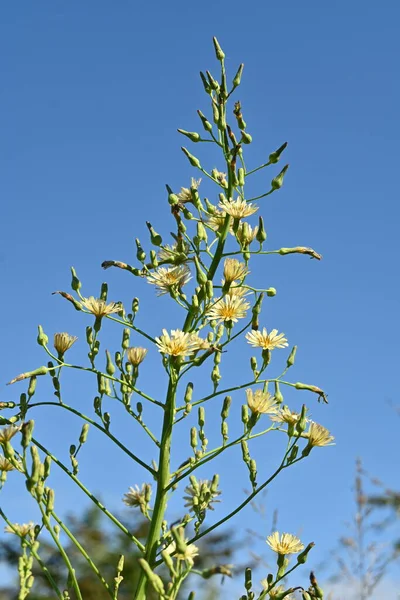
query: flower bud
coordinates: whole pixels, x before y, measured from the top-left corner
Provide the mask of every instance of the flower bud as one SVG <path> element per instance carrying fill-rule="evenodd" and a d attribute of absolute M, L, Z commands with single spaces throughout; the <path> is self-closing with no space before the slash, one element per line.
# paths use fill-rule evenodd
<path fill-rule="evenodd" d="M 199 110 L 197 112 L 202 122 L 203 126 L 206 131 L 211 132 L 212 130 L 212 125 L 206 118 L 203 113 Z"/>
<path fill-rule="evenodd" d="M 296 425 L 296 429 L 299 434 L 305 431 L 307 424 L 307 419 L 306 417 L 307 413 L 307 409 L 306 405 L 303 405 L 299 421 Z"/>
<path fill-rule="evenodd" d="M 220 121 L 220 114 L 218 106 L 216 102 L 214 100 L 212 103 L 213 117 L 213 119 L 216 125 L 219 125 Z"/>
<path fill-rule="evenodd" d="M 273 297 L 275 296 L 277 292 L 276 288 L 270 287 L 272 288 L 268 288 L 266 291 L 268 297 Z"/>
<path fill-rule="evenodd" d="M 269 162 L 270 164 L 274 164 L 278 162 L 282 153 L 286 148 L 288 144 L 286 141 L 285 143 L 280 146 L 277 150 L 269 155 Z"/>
<path fill-rule="evenodd" d="M 191 141 L 196 143 L 197 142 L 200 140 L 200 135 L 196 132 L 189 132 L 182 129 L 178 129 L 177 131 L 188 138 Z"/>
<path fill-rule="evenodd" d="M 47 493 L 46 506 L 46 514 L 49 515 L 54 510 L 55 494 L 54 489 L 48 489 Z"/>
<path fill-rule="evenodd" d="M 287 360 L 287 368 L 288 368 L 294 365 L 297 348 L 297 346 L 294 346 L 292 349 L 290 354 Z"/>
<path fill-rule="evenodd" d="M 28 393 L 29 398 L 34 395 L 37 381 L 36 376 L 32 376 L 30 379 L 29 385 L 27 393 Z"/>
<path fill-rule="evenodd" d="M 289 167 L 289 165 L 286 165 L 278 175 L 278 176 L 274 178 L 271 182 L 271 189 L 276 190 L 281 188 L 283 184 L 285 174 Z"/>
<path fill-rule="evenodd" d="M 315 543 L 311 542 L 313 543 L 308 544 L 306 548 L 297 556 L 297 563 L 300 564 L 304 564 L 306 561 L 308 557 L 308 554 L 310 551 L 315 545 Z"/>
<path fill-rule="evenodd" d="M 136 256 L 138 261 L 143 263 L 144 262 L 146 258 L 146 254 L 142 247 L 139 239 L 137 237 L 135 241 L 136 243 L 137 251 Z"/>
<path fill-rule="evenodd" d="M 212 299 L 213 297 L 213 283 L 211 280 L 207 280 L 206 285 L 206 295 L 208 299 Z"/>
<path fill-rule="evenodd" d="M 198 423 L 199 427 L 204 427 L 205 421 L 205 411 L 204 407 L 200 406 L 198 410 Z"/>
<path fill-rule="evenodd" d="M 234 89 L 240 85 L 242 75 L 244 67 L 244 66 L 243 62 L 239 67 L 237 72 L 234 78 L 232 83 L 233 85 L 233 89 Z"/>
<path fill-rule="evenodd" d="M 212 215 L 214 215 L 215 214 L 217 210 L 215 206 L 209 202 L 210 201 L 206 198 L 204 199 L 206 206 L 207 212 Z"/>
<path fill-rule="evenodd" d="M 196 427 L 192 427 L 190 433 L 190 443 L 194 451 L 197 447 L 198 443 L 197 431 Z"/>
<path fill-rule="evenodd" d="M 150 222 L 147 221 L 146 224 L 150 233 L 150 235 L 151 243 L 156 246 L 160 246 L 162 243 L 162 239 L 161 235 L 156 232 L 152 226 Z"/>
<path fill-rule="evenodd" d="M 215 365 L 213 368 L 211 375 L 211 379 L 214 384 L 214 386 L 217 386 L 221 378 L 221 377 L 218 365 Z"/>
<path fill-rule="evenodd" d="M 275 392 L 274 390 L 274 396 L 276 400 L 276 402 L 280 404 L 282 403 L 284 399 L 280 389 L 279 383 L 280 382 L 276 381 L 274 383 Z"/>
<path fill-rule="evenodd" d="M 78 292 L 81 287 L 81 283 L 76 274 L 74 267 L 71 267 L 71 271 L 72 277 L 71 286 L 72 290 Z"/>
<path fill-rule="evenodd" d="M 210 85 L 212 89 L 218 93 L 220 88 L 219 84 L 213 77 L 209 71 L 206 71 L 206 74 Z"/>
<path fill-rule="evenodd" d="M 34 420 L 30 420 L 30 421 L 24 423 L 21 428 L 22 437 L 21 442 L 22 447 L 26 449 L 30 444 L 32 439 L 33 433 L 34 424 Z"/>
<path fill-rule="evenodd" d="M 191 165 L 197 168 L 201 168 L 201 165 L 199 160 L 194 156 L 184 147 L 181 148 L 181 149 L 187 157 Z"/>
<path fill-rule="evenodd" d="M 201 286 L 207 283 L 207 276 L 202 269 L 202 268 L 197 257 L 198 256 L 194 256 L 194 261 L 196 269 L 196 279 L 199 285 Z"/>
<path fill-rule="evenodd" d="M 238 169 L 238 185 L 243 186 L 244 186 L 245 182 L 245 175 L 244 170 L 242 167 Z"/>
<path fill-rule="evenodd" d="M 202 72 L 200 72 L 200 76 L 205 90 L 207 94 L 210 94 L 212 90 L 211 86 Z"/>
<path fill-rule="evenodd" d="M 260 215 L 259 220 L 258 230 L 256 235 L 256 239 L 261 245 L 267 238 L 267 234 L 265 230 L 264 225 L 263 219 Z"/>
<path fill-rule="evenodd" d="M 241 419 L 243 423 L 243 424 L 247 425 L 247 424 L 249 420 L 249 413 L 247 403 L 246 405 L 242 405 L 241 415 Z"/>
<path fill-rule="evenodd" d="M 79 438 L 79 442 L 80 444 L 84 444 L 86 442 L 89 429 L 89 425 L 88 423 L 84 423 L 82 427 L 81 433 Z"/>
<path fill-rule="evenodd" d="M 221 62 L 224 60 L 225 56 L 224 52 L 222 50 L 216 37 L 213 37 L 213 42 L 217 59 Z"/>
<path fill-rule="evenodd" d="M 244 131 L 242 131 L 241 143 L 248 144 L 250 144 L 252 141 L 252 136 L 246 132 Z"/>
<path fill-rule="evenodd" d="M 221 416 L 223 420 L 227 419 L 228 417 L 229 411 L 232 401 L 232 400 L 231 396 L 226 396 L 224 399 L 223 406 L 221 412 Z"/>
<path fill-rule="evenodd" d="M 42 326 L 39 325 L 38 327 L 38 331 L 37 342 L 40 346 L 47 346 L 48 342 L 48 337 L 44 332 Z"/>

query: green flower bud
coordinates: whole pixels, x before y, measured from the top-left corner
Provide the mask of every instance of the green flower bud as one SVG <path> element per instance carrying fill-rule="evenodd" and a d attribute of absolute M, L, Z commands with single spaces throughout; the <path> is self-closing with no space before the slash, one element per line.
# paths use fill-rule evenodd
<path fill-rule="evenodd" d="M 232 400 L 231 396 L 226 396 L 224 399 L 222 408 L 221 412 L 221 416 L 224 420 L 228 418 L 230 406 L 231 406 Z"/>
<path fill-rule="evenodd" d="M 255 485 L 256 487 L 257 468 L 256 462 L 255 459 L 251 459 L 249 465 L 250 476 L 250 480 L 254 487 Z"/>
<path fill-rule="evenodd" d="M 253 372 L 256 371 L 257 371 L 257 361 L 256 357 L 252 356 L 250 360 L 250 365 Z"/>
<path fill-rule="evenodd" d="M 44 468 L 43 475 L 44 479 L 47 479 L 50 474 L 51 464 L 52 460 L 50 456 L 46 456 L 44 460 L 43 466 Z"/>
<path fill-rule="evenodd" d="M 48 337 L 44 332 L 42 326 L 39 325 L 38 327 L 38 331 L 37 342 L 40 346 L 47 346 L 48 342 Z"/>
<path fill-rule="evenodd" d="M 302 408 L 300 419 L 296 425 L 296 429 L 298 433 L 301 433 L 305 431 L 307 424 L 307 419 L 306 417 L 307 413 L 307 409 L 306 405 L 303 405 Z"/>
<path fill-rule="evenodd" d="M 212 124 L 211 124 L 200 110 L 197 110 L 197 112 L 202 122 L 204 128 L 207 132 L 211 132 L 212 130 Z"/>
<path fill-rule="evenodd" d="M 275 288 L 271 287 L 272 288 L 268 288 L 266 291 L 268 297 L 273 297 L 275 296 L 277 292 Z"/>
<path fill-rule="evenodd" d="M 185 206 L 182 208 L 182 212 L 184 216 L 187 220 L 193 220 L 194 216 L 192 212 L 190 212 Z"/>
<path fill-rule="evenodd" d="M 290 354 L 287 360 L 287 366 L 288 368 L 294 365 L 297 348 L 297 346 L 294 346 L 292 349 Z"/>
<path fill-rule="evenodd" d="M 214 386 L 217 386 L 221 378 L 221 377 L 218 365 L 215 365 L 213 368 L 211 375 L 211 379 L 214 384 Z"/>
<path fill-rule="evenodd" d="M 105 302 L 107 301 L 108 289 L 108 284 L 104 282 L 103 282 L 101 286 L 100 296 L 101 297 L 99 298 Z"/>
<path fill-rule="evenodd" d="M 248 144 L 250 144 L 252 141 L 252 136 L 246 132 L 244 131 L 242 131 L 241 143 Z"/>
<path fill-rule="evenodd" d="M 201 168 L 201 165 L 199 160 L 194 156 L 184 147 L 181 148 L 181 149 L 187 157 L 191 165 L 197 168 Z"/>
<path fill-rule="evenodd" d="M 220 87 L 219 84 L 213 77 L 209 71 L 206 71 L 206 74 L 211 88 L 217 92 L 219 92 Z"/>
<path fill-rule="evenodd" d="M 81 433 L 79 438 L 79 442 L 80 444 L 84 444 L 86 442 L 89 429 L 89 425 L 88 423 L 84 423 L 82 427 Z"/>
<path fill-rule="evenodd" d="M 278 175 L 278 176 L 274 178 L 271 182 L 271 186 L 273 190 L 276 190 L 281 188 L 283 184 L 285 174 L 287 171 L 290 165 L 286 165 Z"/>
<path fill-rule="evenodd" d="M 224 60 L 225 56 L 224 52 L 222 50 L 216 37 L 213 37 L 213 42 L 216 54 L 217 59 L 221 62 Z"/>
<path fill-rule="evenodd" d="M 199 240 L 207 242 L 208 236 L 207 238 L 207 233 L 203 223 L 200 221 L 198 221 L 197 224 L 197 235 Z"/>
<path fill-rule="evenodd" d="M 207 198 L 204 199 L 206 205 L 207 213 L 213 215 L 217 212 L 217 208 L 212 204 L 211 204 Z"/>
<path fill-rule="evenodd" d="M 199 427 L 204 427 L 205 421 L 205 411 L 204 407 L 200 406 L 198 410 L 198 423 Z"/>
<path fill-rule="evenodd" d="M 286 148 L 288 144 L 286 141 L 284 144 L 280 146 L 277 150 L 269 155 L 269 162 L 272 164 L 274 164 L 278 162 L 282 153 Z"/>
<path fill-rule="evenodd" d="M 300 564 L 304 564 L 306 561 L 308 557 L 308 554 L 310 551 L 315 545 L 315 543 L 311 542 L 313 543 L 308 544 L 306 548 L 297 556 L 297 563 Z"/>
<path fill-rule="evenodd" d="M 274 392 L 274 396 L 277 402 L 277 403 L 281 404 L 282 403 L 284 399 L 280 389 L 280 386 L 278 381 L 275 381 L 274 384 L 275 391 Z"/>
<path fill-rule="evenodd" d="M 86 328 L 86 339 L 89 346 L 90 344 L 90 347 L 93 343 L 93 331 L 92 327 L 88 326 Z"/>
<path fill-rule="evenodd" d="M 224 440 L 227 441 L 228 439 L 228 425 L 226 421 L 223 421 L 221 425 L 221 433 Z"/>
<path fill-rule="evenodd" d="M 220 122 L 220 112 L 217 104 L 214 100 L 212 103 L 213 117 L 213 119 L 216 125 L 218 126 Z"/>
<path fill-rule="evenodd" d="M 256 239 L 261 245 L 267 238 L 267 234 L 265 230 L 264 225 L 263 219 L 260 215 L 259 220 L 258 230 L 256 235 Z"/>
<path fill-rule="evenodd" d="M 74 267 L 71 267 L 71 272 L 72 276 L 71 287 L 73 291 L 79 291 L 81 287 L 81 283 L 76 274 Z"/>
<path fill-rule="evenodd" d="M 135 241 L 136 243 L 137 251 L 136 256 L 138 261 L 143 263 L 144 262 L 146 258 L 146 254 L 142 247 L 139 239 L 137 237 Z"/>
<path fill-rule="evenodd" d="M 246 405 L 242 405 L 241 416 L 241 420 L 246 426 L 249 420 L 249 413 L 248 406 Z"/>
<path fill-rule="evenodd" d="M 212 89 L 204 74 L 201 72 L 200 71 L 200 76 L 205 90 L 207 94 L 210 94 L 212 90 Z"/>
<path fill-rule="evenodd" d="M 153 268 L 157 268 L 158 267 L 158 263 L 157 254 L 155 250 L 151 250 L 150 253 L 150 259 L 151 265 Z"/>
<path fill-rule="evenodd" d="M 30 379 L 28 390 L 27 392 L 29 397 L 33 396 L 35 392 L 36 386 L 37 381 L 36 376 L 32 376 Z"/>
<path fill-rule="evenodd" d="M 192 427 L 190 433 L 190 443 L 192 447 L 195 450 L 197 448 L 198 442 L 197 431 L 196 427 Z"/>
<path fill-rule="evenodd" d="M 207 280 L 206 285 L 206 295 L 208 299 L 212 299 L 213 297 L 213 283 L 211 280 Z"/>
<path fill-rule="evenodd" d="M 299 449 L 298 445 L 294 445 L 287 459 L 287 461 L 289 464 L 293 462 L 297 457 Z M 288 435 L 289 433 L 289 429 L 294 426 L 290 425 L 288 425 Z M 291 433 L 292 434 L 288 437 L 292 437 L 293 434 Z"/>
<path fill-rule="evenodd" d="M 161 235 L 156 232 L 152 226 L 150 222 L 147 221 L 146 224 L 150 233 L 150 235 L 151 243 L 156 246 L 160 246 L 162 243 L 162 239 Z"/>
<path fill-rule="evenodd" d="M 199 285 L 201 286 L 206 284 L 207 280 L 207 276 L 202 269 L 202 268 L 197 257 L 198 256 L 194 256 L 194 261 L 196 269 L 196 279 Z"/>
<path fill-rule="evenodd" d="M 116 369 L 114 364 L 113 364 L 110 352 L 107 349 L 106 351 L 106 370 L 107 374 L 111 376 L 115 373 Z"/>
<path fill-rule="evenodd" d="M 241 81 L 241 79 L 244 67 L 244 66 L 243 62 L 239 67 L 237 72 L 234 78 L 232 83 L 233 85 L 233 89 L 234 89 L 240 85 Z"/>
<path fill-rule="evenodd" d="M 41 467 L 41 463 L 39 455 L 38 448 L 34 445 L 32 445 L 30 449 L 31 450 L 32 464 L 32 469 L 31 474 L 29 479 L 31 484 L 36 484 L 39 480 Z"/>
<path fill-rule="evenodd" d="M 250 569 L 249 567 L 245 569 L 245 588 L 247 592 L 251 591 L 252 587 L 252 574 L 251 567 Z"/>
<path fill-rule="evenodd" d="M 242 456 L 245 463 L 248 464 L 250 461 L 250 454 L 248 449 L 248 445 L 246 441 L 244 440 L 241 441 Z"/>
<path fill-rule="evenodd" d="M 189 139 L 193 142 L 199 142 L 200 138 L 201 139 L 199 134 L 196 132 L 189 132 L 182 129 L 178 129 L 177 131 L 188 138 Z"/>
<path fill-rule="evenodd" d="M 128 328 L 124 328 L 123 333 L 122 339 L 121 346 L 123 350 L 127 350 L 129 348 L 130 342 L 130 329 Z"/>
<path fill-rule="evenodd" d="M 48 515 L 54 510 L 55 494 L 54 490 L 52 489 L 48 489 L 46 503 L 46 514 Z"/>
<path fill-rule="evenodd" d="M 22 425 L 21 431 L 22 435 L 21 443 L 22 447 L 26 449 L 30 444 L 32 439 L 34 424 L 34 420 L 30 420 Z"/>
<path fill-rule="evenodd" d="M 238 185 L 243 186 L 244 186 L 245 182 L 245 175 L 244 170 L 243 168 L 239 168 L 238 171 Z"/>

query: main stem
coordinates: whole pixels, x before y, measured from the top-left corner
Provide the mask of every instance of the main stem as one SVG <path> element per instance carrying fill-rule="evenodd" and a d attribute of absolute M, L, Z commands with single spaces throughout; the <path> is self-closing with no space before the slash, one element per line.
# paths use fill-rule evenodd
<path fill-rule="evenodd" d="M 159 468 L 157 474 L 157 488 L 150 529 L 146 545 L 146 549 L 145 558 L 152 569 L 156 561 L 156 555 L 159 544 L 160 532 L 166 509 L 167 501 L 168 487 L 171 475 L 170 470 L 170 457 L 171 441 L 176 399 L 176 392 L 178 379 L 179 369 L 171 364 L 170 376 L 165 407 L 160 449 L 159 458 Z M 137 600 L 145 600 L 148 581 L 144 572 L 142 571 L 134 598 Z"/>

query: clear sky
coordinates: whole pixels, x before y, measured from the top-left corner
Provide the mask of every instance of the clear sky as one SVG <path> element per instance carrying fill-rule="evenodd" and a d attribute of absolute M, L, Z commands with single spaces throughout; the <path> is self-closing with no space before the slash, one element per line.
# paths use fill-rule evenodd
<path fill-rule="evenodd" d="M 267 301 L 263 325 L 281 330 L 300 348 L 292 378 L 318 384 L 329 392 L 329 406 L 319 406 L 313 397 L 294 394 L 287 398 L 294 409 L 308 401 L 314 418 L 333 430 L 337 446 L 314 451 L 305 464 L 288 471 L 268 493 L 268 509 L 279 508 L 279 527 L 316 542 L 315 559 L 322 559 L 335 543 L 351 513 L 354 460 L 361 455 L 367 469 L 395 488 L 398 483 L 398 418 L 388 402 L 398 402 L 399 327 L 399 195 L 398 190 L 400 85 L 398 74 L 400 5 L 394 0 L 378 3 L 360 1 L 214 2 L 43 2 L 3 3 L 0 12 L 1 93 L 0 102 L 2 141 L 0 146 L 2 214 L 0 244 L 1 400 L 16 400 L 23 387 L 6 388 L 5 383 L 19 373 L 39 366 L 46 360 L 35 341 L 37 324 L 41 323 L 49 335 L 64 330 L 81 338 L 69 358 L 85 361 L 85 327 L 89 321 L 51 291 L 69 288 L 69 266 L 74 265 L 84 284 L 84 295 L 97 294 L 102 280 L 110 283 L 110 299 L 129 301 L 135 295 L 142 297 L 140 320 L 156 336 L 163 326 L 179 327 L 183 320 L 167 298 L 155 299 L 154 290 L 124 272 L 100 270 L 103 259 L 134 262 L 136 236 L 147 245 L 146 219 L 166 236 L 172 228 L 164 186 L 167 182 L 177 191 L 195 174 L 180 151 L 182 141 L 175 129 L 200 130 L 196 109 L 209 110 L 197 72 L 207 69 L 218 73 L 211 38 L 215 34 L 226 52 L 226 65 L 232 77 L 241 61 L 246 65 L 238 97 L 254 141 L 248 152 L 249 164 L 256 166 L 284 141 L 290 142 L 285 157 L 291 165 L 283 189 L 260 203 L 269 236 L 269 247 L 309 245 L 324 256 L 320 263 L 301 256 L 271 257 L 256 262 L 253 274 L 259 285 L 276 287 L 279 295 Z M 95 434 L 82 457 L 81 478 L 116 506 L 129 485 L 142 482 L 142 475 L 129 463 L 117 461 L 115 452 Z M 57 409 L 34 409 L 38 430 L 54 453 L 67 459 L 69 446 L 79 435 L 80 425 Z M 218 516 L 236 505 L 248 484 L 238 452 L 225 462 L 221 486 L 225 492 Z M 97 385 L 87 377 L 76 380 L 64 373 L 69 403 L 90 412 Z M 29 519 L 23 487 L 13 482 L 5 491 L 1 502 L 15 521 Z M 144 367 L 140 387 L 161 395 L 164 384 L 154 351 Z M 64 492 L 57 495 L 61 513 L 84 502 L 65 478 L 53 478 Z M 143 443 L 136 425 L 118 411 L 114 422 L 128 444 Z M 250 508 L 233 524 L 269 534 L 269 516 L 262 525 Z M 268 445 L 256 447 L 260 472 L 267 474 L 275 453 Z M 104 347 L 115 349 L 120 333 L 117 326 L 105 328 Z M 210 433 L 219 431 L 219 405 L 207 407 Z M 267 190 L 274 169 L 254 180 L 255 195 Z M 247 370 L 248 348 L 236 357 L 239 372 Z M 186 434 L 178 433 L 180 456 L 189 450 Z M 51 389 L 39 385 L 37 399 L 50 400 Z"/>

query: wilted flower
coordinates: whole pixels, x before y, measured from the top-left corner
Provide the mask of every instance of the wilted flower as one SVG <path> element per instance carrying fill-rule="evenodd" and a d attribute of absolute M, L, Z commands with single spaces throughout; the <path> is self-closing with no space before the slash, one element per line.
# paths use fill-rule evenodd
<path fill-rule="evenodd" d="M 207 318 L 211 320 L 237 322 L 239 318 L 243 318 L 246 316 L 246 312 L 249 308 L 250 304 L 238 295 L 229 295 L 228 295 L 216 300 L 212 307 L 207 312 Z"/>
<path fill-rule="evenodd" d="M 7 458 L 2 455 L 0 455 L 0 472 L 8 472 L 14 470 L 15 468 L 12 464 Z"/>
<path fill-rule="evenodd" d="M 4 444 L 10 441 L 14 435 L 20 431 L 20 427 L 11 425 L 11 426 L 1 429 L 0 430 L 0 444 Z"/>
<path fill-rule="evenodd" d="M 208 509 L 214 510 L 213 503 L 220 502 L 217 498 L 221 493 L 221 491 L 217 490 L 213 484 L 213 482 L 209 480 L 201 480 L 197 481 L 193 480 L 191 485 L 185 487 L 186 496 L 184 496 L 185 503 L 184 507 L 190 507 L 190 510 L 199 511 L 204 511 Z"/>
<path fill-rule="evenodd" d="M 173 541 L 165 548 L 165 552 L 169 554 L 173 554 L 176 559 L 180 561 L 187 561 L 190 565 L 194 565 L 194 558 L 199 555 L 198 547 L 193 544 L 186 545 L 185 550 L 181 551 L 177 550 L 175 541 Z M 184 541 L 187 542 L 187 540 Z"/>
<path fill-rule="evenodd" d="M 266 541 L 273 551 L 277 553 L 282 555 L 299 553 L 300 551 L 304 549 L 304 545 L 299 538 L 291 534 L 287 533 L 280 534 L 277 531 L 268 537 Z"/>
<path fill-rule="evenodd" d="M 54 347 L 59 354 L 62 355 L 69 349 L 71 348 L 78 338 L 76 336 L 72 336 L 65 332 L 61 333 L 56 333 L 54 336 Z"/>
<path fill-rule="evenodd" d="M 276 422 L 285 423 L 291 425 L 295 425 L 300 420 L 301 416 L 299 413 L 294 412 L 290 410 L 288 406 L 283 406 L 275 416 L 271 416 L 271 420 Z"/>
<path fill-rule="evenodd" d="M 247 202 L 239 197 L 238 197 L 236 201 L 230 200 L 229 202 L 226 198 L 221 201 L 219 205 L 221 209 L 236 219 L 244 218 L 253 214 L 258 210 L 257 206 Z"/>
<path fill-rule="evenodd" d="M 181 188 L 181 192 L 177 194 L 177 196 L 181 202 L 185 203 L 186 202 L 190 202 L 192 199 L 191 189 L 197 190 L 201 182 L 201 179 L 195 180 L 197 179 L 191 178 L 191 188 L 192 189 L 187 188 L 183 187 Z"/>
<path fill-rule="evenodd" d="M 224 274 L 225 282 L 230 283 L 236 280 L 241 280 L 245 278 L 250 272 L 246 265 L 238 260 L 237 259 L 227 258 L 224 262 Z"/>
<path fill-rule="evenodd" d="M 31 521 L 32 522 L 22 524 L 14 523 L 12 527 L 8 525 L 6 526 L 4 530 L 6 533 L 10 533 L 21 536 L 22 537 L 26 537 L 29 533 L 34 527 L 34 523 Z"/>
<path fill-rule="evenodd" d="M 278 410 L 278 405 L 274 396 L 271 395 L 268 391 L 264 391 L 260 389 L 254 391 L 254 393 L 252 389 L 247 389 L 246 392 L 247 399 L 247 403 L 252 413 L 259 414 L 275 414 Z"/>
<path fill-rule="evenodd" d="M 123 306 L 119 303 L 112 302 L 108 304 L 102 299 L 97 299 L 92 296 L 88 298 L 82 298 L 81 302 L 84 307 L 98 318 L 101 318 L 110 314 L 119 312 Z"/>
<path fill-rule="evenodd" d="M 311 422 L 309 430 L 307 433 L 308 441 L 309 446 L 314 447 L 318 446 L 321 447 L 331 445 L 335 438 L 330 433 L 328 429 L 317 423 Z"/>
<path fill-rule="evenodd" d="M 215 180 L 216 179 L 223 187 L 227 187 L 227 182 L 226 175 L 228 175 L 224 172 L 221 172 L 214 168 L 211 173 Z"/>
<path fill-rule="evenodd" d="M 163 335 L 156 339 L 156 343 L 160 352 L 166 354 L 173 356 L 188 356 L 194 352 L 204 347 L 207 342 L 198 336 L 197 334 L 187 333 L 180 330 L 171 330 L 171 336 L 166 329 L 163 329 Z"/>
<path fill-rule="evenodd" d="M 241 222 L 236 233 L 236 236 L 243 246 L 247 246 L 251 244 L 255 239 L 258 232 L 258 225 L 253 228 L 246 222 Z"/>
<path fill-rule="evenodd" d="M 265 349 L 271 350 L 275 348 L 283 348 L 288 346 L 287 340 L 284 336 L 284 333 L 278 334 L 277 329 L 273 329 L 268 335 L 268 333 L 265 327 L 262 331 L 253 331 L 246 334 L 246 338 L 250 344 L 254 347 L 259 347 Z"/>
<path fill-rule="evenodd" d="M 131 347 L 127 349 L 127 358 L 130 363 L 134 366 L 138 366 L 144 359 L 148 351 L 147 349 L 140 347 Z"/>
<path fill-rule="evenodd" d="M 137 484 L 135 487 L 130 487 L 128 493 L 125 494 L 123 500 L 124 504 L 131 507 L 138 507 L 145 516 L 148 516 L 149 504 L 151 496 L 152 491 L 151 484 L 143 483 L 141 490 Z"/>
<path fill-rule="evenodd" d="M 147 277 L 148 282 L 155 285 L 159 296 L 170 292 L 172 290 L 177 288 L 181 289 L 191 278 L 190 271 L 186 265 L 181 265 L 169 268 L 160 267 L 152 273 L 148 274 Z"/>

